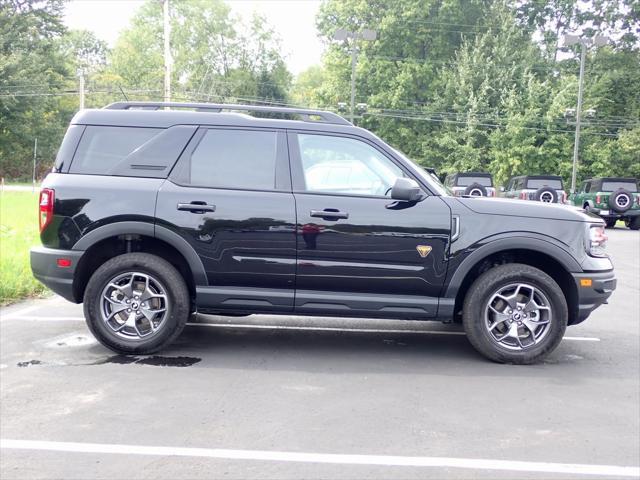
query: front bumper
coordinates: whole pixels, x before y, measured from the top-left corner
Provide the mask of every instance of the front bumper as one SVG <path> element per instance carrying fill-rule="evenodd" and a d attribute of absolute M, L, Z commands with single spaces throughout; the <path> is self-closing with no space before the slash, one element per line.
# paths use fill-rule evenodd
<path fill-rule="evenodd" d="M 73 286 L 74 274 L 79 261 L 84 251 L 78 251 L 52 249 L 44 247 L 35 247 L 30 250 L 30 260 L 32 272 L 35 278 L 57 294 L 70 301 L 78 304 L 78 300 L 74 296 Z M 58 265 L 58 259 L 63 259 L 70 260 L 70 265 L 67 267 L 62 267 Z"/>
<path fill-rule="evenodd" d="M 617 285 L 617 281 L 613 270 L 588 273 L 574 273 L 573 275 L 577 290 L 578 296 L 578 309 L 576 317 L 572 324 L 576 324 L 583 321 L 598 307 L 607 302 L 608 298 L 611 296 Z"/>

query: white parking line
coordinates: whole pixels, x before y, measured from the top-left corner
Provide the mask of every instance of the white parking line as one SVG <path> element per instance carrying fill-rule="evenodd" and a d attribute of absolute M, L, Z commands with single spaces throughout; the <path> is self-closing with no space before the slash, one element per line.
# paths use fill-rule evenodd
<path fill-rule="evenodd" d="M 271 451 L 152 446 L 44 441 L 1 439 L 0 448 L 7 450 L 11 449 L 68 452 L 158 456 L 171 456 L 259 461 L 312 463 L 351 465 L 457 468 L 476 470 L 496 470 L 518 472 L 532 472 L 577 475 L 636 477 L 640 475 L 640 467 L 625 466 L 577 464 L 518 461 L 490 459 L 414 456 L 362 455 Z"/>
<path fill-rule="evenodd" d="M 252 324 L 214 323 L 188 322 L 188 326 L 219 328 L 257 329 L 262 330 L 291 330 L 314 331 L 330 331 L 343 332 L 366 333 L 405 333 L 435 335 L 455 335 L 464 336 L 466 332 L 457 331 L 435 330 L 395 329 L 378 329 L 356 328 L 330 327 L 300 326 L 276 325 Z M 8 319 L 14 320 L 59 322 L 57 321 L 85 321 L 84 317 L 49 317 L 13 316 Z M 601 342 L 600 338 L 594 337 L 581 337 L 565 336 L 563 340 L 576 341 Z"/>

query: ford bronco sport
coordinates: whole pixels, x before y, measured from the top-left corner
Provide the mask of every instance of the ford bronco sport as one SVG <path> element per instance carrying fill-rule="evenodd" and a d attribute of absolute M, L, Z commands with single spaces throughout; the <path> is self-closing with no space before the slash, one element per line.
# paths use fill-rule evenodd
<path fill-rule="evenodd" d="M 538 361 L 559 345 L 567 326 L 580 323 L 609 297 L 616 286 L 612 264 L 605 252 L 604 221 L 571 207 L 524 203 L 515 210 L 513 201 L 475 197 L 453 198 L 422 169 L 374 135 L 331 112 L 258 106 L 122 102 L 97 110 L 84 110 L 75 115 L 60 147 L 52 173 L 45 178 L 40 195 L 39 217 L 42 246 L 30 251 L 33 275 L 55 292 L 72 302 L 83 303 L 88 327 L 102 344 L 118 353 L 139 354 L 153 353 L 169 345 L 180 333 L 193 311 L 222 315 L 275 314 L 461 321 L 472 345 L 488 358 L 498 362 L 527 363 Z M 256 118 L 252 112 L 282 115 L 284 119 Z"/>
<path fill-rule="evenodd" d="M 566 203 L 567 199 L 567 194 L 563 187 L 563 182 L 561 177 L 553 175 L 528 175 L 513 177 L 509 180 L 503 197 L 524 200 L 529 200 L 538 201 L 546 203 Z"/>
<path fill-rule="evenodd" d="M 613 228 L 618 220 L 623 220 L 628 228 L 635 230 L 640 229 L 640 193 L 638 193 L 638 183 L 636 179 L 628 178 L 608 177 L 604 178 L 595 178 L 584 181 L 579 190 L 570 198 L 575 206 L 579 206 L 599 216 L 605 220 L 607 228 Z"/>
<path fill-rule="evenodd" d="M 491 197 L 496 197 L 496 191 L 493 185 L 493 179 L 491 173 L 477 172 L 467 172 L 461 173 L 449 174 L 445 179 L 444 185 L 448 187 L 456 197 L 465 195 Z"/>

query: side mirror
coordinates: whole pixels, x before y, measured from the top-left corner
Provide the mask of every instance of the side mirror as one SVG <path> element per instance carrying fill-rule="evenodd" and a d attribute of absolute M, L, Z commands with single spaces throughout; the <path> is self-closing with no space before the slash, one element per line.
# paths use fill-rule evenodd
<path fill-rule="evenodd" d="M 392 188 L 391 194 L 391 198 L 398 201 L 415 202 L 420 200 L 424 197 L 420 187 L 416 181 L 410 178 L 398 177 L 396 180 Z"/>

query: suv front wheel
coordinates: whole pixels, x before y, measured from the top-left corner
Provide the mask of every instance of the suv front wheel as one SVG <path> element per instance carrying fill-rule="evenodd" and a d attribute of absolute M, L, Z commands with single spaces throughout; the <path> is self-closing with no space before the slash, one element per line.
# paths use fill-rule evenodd
<path fill-rule="evenodd" d="M 506 264 L 491 269 L 480 276 L 471 286 L 464 301 L 463 312 L 463 324 L 469 341 L 479 352 L 491 360 L 503 363 L 530 364 L 541 360 L 558 346 L 566 330 L 568 313 L 566 301 L 562 291 L 558 285 L 550 276 L 538 269 L 524 264 Z"/>
<path fill-rule="evenodd" d="M 190 308 L 190 296 L 183 277 L 169 262 L 157 256 L 145 253 L 129 253 L 112 258 L 97 269 L 89 281 L 84 296 L 84 313 L 89 328 L 95 337 L 106 347 L 119 353 L 128 354 L 147 354 L 155 352 L 169 345 L 180 334 L 188 320 Z"/>

